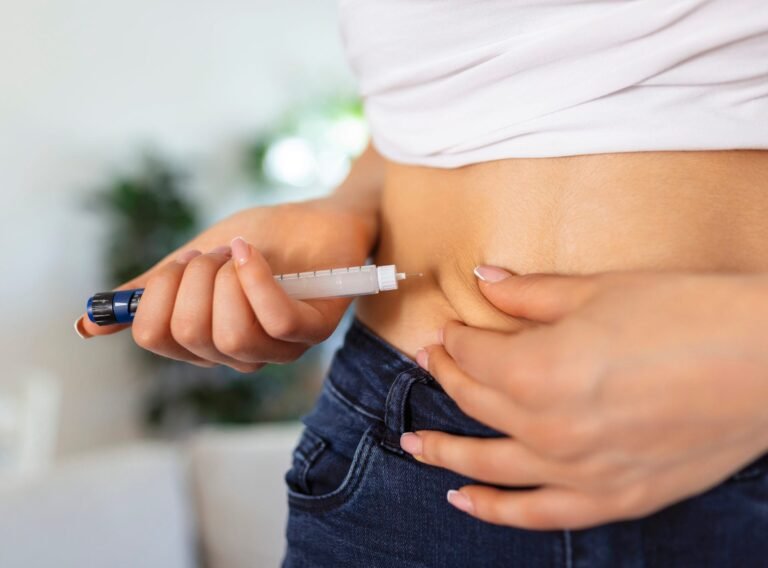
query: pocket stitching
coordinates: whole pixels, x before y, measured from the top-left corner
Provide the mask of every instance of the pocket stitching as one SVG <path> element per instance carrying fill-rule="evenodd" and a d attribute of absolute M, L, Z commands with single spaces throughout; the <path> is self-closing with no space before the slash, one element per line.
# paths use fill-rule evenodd
<path fill-rule="evenodd" d="M 372 451 L 376 446 L 373 434 L 375 425 L 368 428 L 364 433 L 352 459 L 349 470 L 338 488 L 329 493 L 321 495 L 307 495 L 297 492 L 288 486 L 288 495 L 290 504 L 303 510 L 320 511 L 327 511 L 342 505 L 354 494 L 364 478 Z"/>
<path fill-rule="evenodd" d="M 301 463 L 301 467 L 298 472 L 298 478 L 297 482 L 303 491 L 309 491 L 309 486 L 307 480 L 307 476 L 310 468 L 319 454 L 324 450 L 327 445 L 325 441 L 319 436 L 313 432 L 306 426 L 302 436 L 305 437 L 310 441 L 310 452 L 304 451 L 300 440 L 296 452 L 298 455 L 295 459 Z"/>

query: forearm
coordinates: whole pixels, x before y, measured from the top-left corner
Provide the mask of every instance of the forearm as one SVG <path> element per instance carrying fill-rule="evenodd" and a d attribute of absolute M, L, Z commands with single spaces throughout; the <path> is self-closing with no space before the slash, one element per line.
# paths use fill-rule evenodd
<path fill-rule="evenodd" d="M 318 204 L 340 210 L 346 211 L 365 222 L 368 227 L 372 250 L 377 240 L 379 232 L 379 215 L 382 189 L 384 182 L 386 162 L 370 143 L 368 147 L 355 161 L 349 173 L 343 182 L 327 197 L 318 201 Z"/>

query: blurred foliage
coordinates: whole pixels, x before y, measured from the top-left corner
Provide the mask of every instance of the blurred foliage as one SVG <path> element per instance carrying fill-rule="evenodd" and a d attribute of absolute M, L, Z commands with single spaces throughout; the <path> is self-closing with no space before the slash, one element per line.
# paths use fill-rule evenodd
<path fill-rule="evenodd" d="M 139 165 L 132 173 L 118 175 L 97 190 L 93 203 L 99 211 L 107 215 L 110 230 L 105 249 L 104 265 L 108 275 L 116 285 L 131 279 L 153 265 L 192 237 L 198 229 L 198 218 L 195 208 L 185 196 L 185 174 L 158 156 L 146 154 Z"/>
<path fill-rule="evenodd" d="M 311 351 L 297 361 L 287 365 L 269 365 L 256 374 L 242 374 L 225 367 L 220 367 L 214 371 L 177 364 L 166 373 L 164 389 L 152 389 L 145 408 L 145 422 L 155 430 L 170 434 L 182 433 L 200 424 L 239 425 L 270 421 L 278 421 L 298 418 L 308 410 L 316 395 L 320 379 L 317 352 Z"/>

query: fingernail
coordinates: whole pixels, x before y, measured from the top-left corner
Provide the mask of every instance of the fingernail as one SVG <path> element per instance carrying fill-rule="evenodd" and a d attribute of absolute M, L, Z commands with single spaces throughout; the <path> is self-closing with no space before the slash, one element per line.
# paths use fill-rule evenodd
<path fill-rule="evenodd" d="M 513 275 L 509 272 L 501 268 L 490 266 L 477 266 L 473 271 L 477 278 L 485 282 L 494 283 L 505 279 Z"/>
<path fill-rule="evenodd" d="M 246 263 L 250 256 L 250 248 L 247 242 L 241 237 L 237 237 L 232 240 L 231 245 L 232 254 L 234 258 L 239 265 L 242 265 Z"/>
<path fill-rule="evenodd" d="M 416 353 L 416 361 L 423 369 L 428 370 L 428 362 L 429 356 L 427 351 L 423 348 L 419 348 Z"/>
<path fill-rule="evenodd" d="M 209 252 L 209 254 L 221 254 L 229 256 L 231 255 L 231 247 L 227 245 L 222 245 L 216 247 Z"/>
<path fill-rule="evenodd" d="M 414 456 L 419 456 L 422 452 L 422 440 L 418 435 L 412 432 L 404 432 L 400 438 L 400 445 L 403 450 Z"/>
<path fill-rule="evenodd" d="M 176 262 L 183 265 L 188 263 L 194 258 L 202 254 L 199 250 L 190 250 L 183 253 L 177 257 Z"/>
<path fill-rule="evenodd" d="M 74 328 L 78 336 L 82 339 L 88 339 L 94 337 L 87 332 L 83 325 L 83 320 L 82 316 L 74 322 Z"/>
<path fill-rule="evenodd" d="M 457 490 L 452 490 L 447 491 L 447 501 L 456 508 L 466 513 L 471 513 L 475 510 L 469 497 Z"/>

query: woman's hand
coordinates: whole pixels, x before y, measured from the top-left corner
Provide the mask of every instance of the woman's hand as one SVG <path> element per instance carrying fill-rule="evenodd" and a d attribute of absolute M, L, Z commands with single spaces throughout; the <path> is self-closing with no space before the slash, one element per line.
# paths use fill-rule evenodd
<path fill-rule="evenodd" d="M 506 490 L 475 484 L 449 492 L 448 499 L 456 507 L 485 521 L 531 529 L 583 528 L 611 521 L 641 517 L 714 486 L 768 450 L 768 282 L 765 276 L 620 273 L 584 277 L 514 276 L 493 267 L 479 267 L 480 289 L 489 301 L 505 313 L 534 322 L 534 326 L 512 335 L 450 323 L 442 332 L 442 345 L 427 346 L 417 357 L 465 413 L 510 437 L 479 439 L 429 431 L 403 434 L 402 447 L 425 463 L 443 467 L 486 483 L 527 488 Z"/>
<path fill-rule="evenodd" d="M 238 213 L 213 226 L 137 278 L 122 285 L 119 289 L 146 288 L 131 328 L 133 337 L 140 346 L 159 355 L 203 366 L 223 364 L 243 372 L 258 370 L 265 362 L 285 362 L 297 358 L 311 345 L 321 341 L 333 332 L 350 301 L 346 299 L 299 301 L 289 298 L 273 278 L 273 274 L 363 264 L 376 240 L 377 222 L 375 214 L 345 206 L 343 200 L 331 197 L 307 202 L 249 209 Z M 107 335 L 127 326 L 99 327 L 84 317 L 76 324 L 84 336 Z M 228 245 L 237 236 L 244 240 L 233 241 L 233 251 Z"/>

